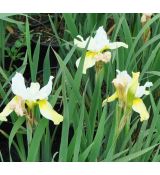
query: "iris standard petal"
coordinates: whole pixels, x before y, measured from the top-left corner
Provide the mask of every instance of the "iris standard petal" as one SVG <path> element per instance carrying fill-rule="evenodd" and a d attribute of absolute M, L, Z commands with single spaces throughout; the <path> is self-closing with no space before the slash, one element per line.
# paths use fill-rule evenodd
<path fill-rule="evenodd" d="M 39 106 L 40 112 L 42 115 L 44 117 L 48 119 L 53 121 L 55 125 L 57 125 L 61 122 L 63 121 L 63 116 L 59 114 L 54 110 L 53 109 L 50 103 L 46 100 L 41 100 L 37 102 Z"/>
<path fill-rule="evenodd" d="M 148 120 L 149 116 L 149 114 L 142 100 L 143 99 L 137 98 L 133 100 L 133 102 L 132 109 L 136 112 L 140 114 L 140 121 Z"/>
<path fill-rule="evenodd" d="M 128 48 L 128 45 L 122 42 L 113 42 L 108 44 L 109 49 L 112 49 L 110 50 L 115 49 L 116 49 L 120 47 Z"/>
<path fill-rule="evenodd" d="M 83 68 L 83 74 L 86 74 L 87 69 L 94 66 L 96 62 L 96 59 L 93 57 L 85 57 L 84 60 L 85 58 Z M 81 59 L 80 57 L 76 62 L 76 66 L 78 67 L 80 63 Z"/>
<path fill-rule="evenodd" d="M 51 75 L 47 84 L 48 85 L 46 85 L 42 88 L 40 89 L 39 93 L 39 97 L 38 97 L 41 101 L 41 99 L 45 99 L 48 98 L 48 97 L 50 94 L 52 90 L 52 81 L 54 77 L 52 76 Z"/>
<path fill-rule="evenodd" d="M 11 87 L 12 91 L 15 95 L 20 96 L 24 99 L 26 99 L 27 94 L 27 90 L 25 85 L 25 81 L 23 75 L 20 73 L 16 72 L 15 76 L 12 78 L 12 83 Z"/>
<path fill-rule="evenodd" d="M 107 47 L 108 49 L 109 40 L 107 36 L 107 34 L 102 25 L 101 28 L 100 26 L 96 32 L 96 36 L 95 34 L 94 40 L 96 44 L 96 49 L 95 47 L 96 51 L 104 50 L 103 49 Z"/>

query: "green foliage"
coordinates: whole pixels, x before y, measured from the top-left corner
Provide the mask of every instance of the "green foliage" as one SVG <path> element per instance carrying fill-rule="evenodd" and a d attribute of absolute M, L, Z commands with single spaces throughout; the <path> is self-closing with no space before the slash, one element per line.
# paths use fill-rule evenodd
<path fill-rule="evenodd" d="M 11 152 L 14 146 L 20 161 L 72 161 L 76 162 L 81 161 L 160 161 L 159 143 L 160 137 L 160 102 L 159 98 L 160 74 L 160 68 L 159 64 L 160 60 L 160 28 L 158 27 L 160 14 L 155 14 L 153 18 L 142 27 L 139 14 L 58 14 L 60 19 L 63 23 L 63 35 L 59 35 L 57 18 L 55 20 L 48 16 L 48 20 L 54 36 L 56 37 L 59 45 L 58 52 L 53 45 L 48 44 L 45 57 L 41 59 L 41 36 L 37 41 L 35 48 L 33 49 L 31 43 L 32 38 L 29 20 L 30 15 L 26 15 L 26 23 L 17 22 L 12 15 L 4 14 L 0 15 L 0 31 L 3 35 L 0 39 L 0 110 L 10 99 L 11 95 L 11 91 L 9 90 L 11 77 L 17 71 L 28 74 L 30 78 L 26 81 L 40 81 L 41 85 L 47 83 L 49 76 L 54 74 L 53 87 L 52 93 L 49 99 L 50 102 L 55 109 L 60 109 L 58 112 L 64 115 L 64 120 L 62 124 L 55 127 L 52 122 L 41 117 L 38 109 L 35 109 L 34 114 L 38 124 L 32 128 L 28 124 L 24 117 L 20 118 L 13 113 L 10 120 L 12 127 L 10 134 L 0 131 L 8 140 L 8 146 L 10 161 L 14 161 L 14 157 Z M 115 102 L 108 104 L 102 108 L 102 102 L 106 96 L 110 96 L 114 91 L 112 83 L 116 73 L 116 69 L 127 70 L 129 73 L 139 71 L 141 72 L 140 80 L 142 84 L 147 80 L 153 82 L 150 95 L 145 97 L 144 101 L 150 114 L 150 119 L 142 123 L 139 121 L 139 117 L 137 113 L 132 112 L 131 122 L 128 130 L 123 129 L 117 138 L 117 118 L 122 114 Z M 112 58 L 111 62 L 105 65 L 103 70 L 96 76 L 94 68 L 90 68 L 85 76 L 82 73 L 84 59 L 81 60 L 80 65 L 77 70 L 75 63 L 80 56 L 85 57 L 86 49 L 80 52 L 73 44 L 73 39 L 79 34 L 86 37 L 92 34 L 100 25 L 104 26 L 107 32 L 112 28 L 109 37 L 113 42 L 119 40 L 128 44 L 129 49 L 120 48 L 112 53 Z M 5 48 L 5 43 L 7 36 L 5 32 L 5 22 L 23 26 L 23 40 L 17 40 L 15 45 L 11 48 Z M 5 50 L 17 59 L 22 61 L 21 66 L 16 69 L 5 70 Z M 143 34 L 149 26 L 152 31 L 150 38 L 145 43 L 143 40 Z M 50 51 L 54 56 L 58 63 L 56 73 L 51 65 L 53 58 L 50 58 Z M 27 46 L 24 55 L 18 55 L 21 53 L 15 49 L 23 46 Z M 4 156 L 2 151 L 0 151 L 0 160 L 4 162 Z M 43 64 L 43 70 L 39 70 L 39 64 Z M 4 123 L 0 122 L 0 126 Z M 29 69 L 26 68 L 29 64 Z"/>

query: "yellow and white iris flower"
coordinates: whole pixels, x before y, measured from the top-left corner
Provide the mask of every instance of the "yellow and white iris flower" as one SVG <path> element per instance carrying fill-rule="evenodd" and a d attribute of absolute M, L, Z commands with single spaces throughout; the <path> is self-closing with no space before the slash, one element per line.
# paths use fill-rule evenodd
<path fill-rule="evenodd" d="M 111 82 L 114 84 L 116 91 L 114 94 L 105 100 L 103 101 L 103 105 L 107 102 L 111 102 L 115 100 L 116 99 L 118 99 L 120 103 L 123 107 L 131 108 L 132 109 L 136 112 L 140 114 L 140 121 L 143 121 L 148 119 L 149 118 L 149 114 L 141 98 L 144 95 L 148 95 L 149 93 L 149 91 L 145 89 L 148 88 L 149 88 L 153 85 L 152 82 L 147 82 L 143 85 L 145 86 L 140 86 L 138 81 L 140 72 L 132 73 L 132 77 L 125 71 L 119 72 L 121 71 L 117 70 L 117 77 Z"/>
<path fill-rule="evenodd" d="M 13 98 L 6 106 L 0 114 L 0 120 L 3 121 L 7 121 L 7 118 L 5 117 L 9 116 L 14 110 L 18 116 L 22 116 L 27 115 L 27 111 L 26 106 L 31 110 L 35 105 L 38 105 L 41 113 L 43 117 L 53 121 L 55 125 L 57 125 L 61 122 L 63 121 L 63 116 L 59 114 L 54 110 L 53 110 L 52 106 L 47 100 L 52 90 L 52 82 L 53 76 L 50 76 L 48 83 L 43 87 L 40 90 L 40 84 L 37 82 L 32 82 L 30 86 L 31 87 L 26 87 L 24 78 L 21 73 L 16 73 L 14 77 L 12 79 L 11 89 L 14 95 L 15 95 Z"/>
<path fill-rule="evenodd" d="M 88 42 L 88 44 L 87 51 L 85 57 L 83 70 L 83 74 L 86 74 L 86 70 L 91 67 L 95 65 L 97 61 L 98 62 L 101 61 L 105 63 L 109 62 L 111 58 L 111 54 L 110 50 L 116 49 L 120 47 L 123 47 L 128 48 L 128 45 L 122 42 L 110 42 L 110 41 L 107 36 L 107 34 L 104 29 L 102 25 L 101 27 L 98 28 L 94 37 L 88 37 L 85 41 L 82 36 L 78 35 L 76 38 L 78 39 L 74 39 L 74 43 L 77 47 L 81 48 L 85 48 Z M 80 57 L 76 62 L 76 66 L 78 67 L 81 59 Z"/>

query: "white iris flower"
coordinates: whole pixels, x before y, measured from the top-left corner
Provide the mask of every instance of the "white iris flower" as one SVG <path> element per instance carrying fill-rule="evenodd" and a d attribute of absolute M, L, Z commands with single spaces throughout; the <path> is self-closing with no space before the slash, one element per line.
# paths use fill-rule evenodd
<path fill-rule="evenodd" d="M 110 42 L 110 41 L 107 36 L 107 34 L 104 29 L 102 25 L 101 27 L 98 28 L 94 37 L 88 37 L 85 41 L 82 36 L 78 35 L 76 38 L 78 39 L 74 39 L 74 43 L 77 47 L 81 48 L 85 48 L 88 42 L 89 41 L 89 43 L 87 49 L 86 55 L 85 57 L 83 70 L 83 74 L 86 74 L 86 70 L 91 67 L 95 65 L 97 63 L 95 62 L 101 61 L 105 63 L 109 62 L 111 58 L 111 54 L 110 50 L 116 49 L 120 47 L 123 47 L 128 48 L 128 45 L 122 42 Z M 81 58 L 79 58 L 76 63 L 77 68 L 78 67 L 80 62 Z M 89 40 L 90 39 L 90 42 Z"/>
<path fill-rule="evenodd" d="M 27 109 L 26 111 L 25 105 L 27 105 L 29 109 L 32 109 L 36 104 L 39 105 L 40 112 L 42 115 L 44 117 L 48 119 L 53 121 L 55 125 L 57 125 L 61 122 L 63 121 L 63 116 L 59 114 L 54 110 L 53 109 L 51 105 L 47 100 L 52 90 L 52 82 L 53 76 L 50 76 L 48 83 L 45 86 L 40 89 L 40 84 L 37 82 L 32 82 L 30 86 L 31 87 L 26 87 L 24 78 L 21 73 L 16 73 L 14 77 L 12 79 L 12 83 L 11 87 L 12 91 L 15 96 L 6 106 L 2 112 L 0 114 L 0 120 L 3 121 L 7 121 L 7 119 L 6 117 L 10 115 L 14 110 L 18 116 L 22 116 L 27 114 Z"/>

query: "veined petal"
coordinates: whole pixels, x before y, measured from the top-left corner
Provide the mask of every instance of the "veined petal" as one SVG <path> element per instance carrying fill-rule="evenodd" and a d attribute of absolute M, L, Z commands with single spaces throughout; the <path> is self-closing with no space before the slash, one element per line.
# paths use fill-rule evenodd
<path fill-rule="evenodd" d="M 87 69 L 95 65 L 96 61 L 96 59 L 92 57 L 85 57 L 84 60 L 85 58 L 83 68 L 83 74 L 86 74 Z M 76 66 L 78 67 L 81 59 L 80 57 L 76 62 Z"/>
<path fill-rule="evenodd" d="M 46 100 L 41 100 L 37 102 L 39 105 L 40 112 L 42 115 L 44 117 L 48 119 L 53 121 L 55 125 L 57 125 L 61 122 L 63 121 L 63 116 L 59 114 L 54 110 L 53 109 L 50 103 Z"/>
<path fill-rule="evenodd" d="M 143 102 L 140 98 L 137 98 L 133 100 L 133 102 L 132 109 L 136 112 L 140 114 L 140 121 L 148 120 L 149 116 L 149 114 Z"/>
<path fill-rule="evenodd" d="M 39 97 L 37 97 L 41 100 L 42 99 L 46 99 L 50 94 L 52 90 L 52 81 L 54 77 L 52 76 L 50 76 L 49 80 L 47 84 L 48 85 L 46 85 L 42 88 L 40 89 L 39 93 Z"/>
<path fill-rule="evenodd" d="M 116 49 L 120 47 L 128 48 L 128 45 L 122 42 L 113 42 L 108 44 L 109 49 L 112 49 L 110 50 L 115 49 Z"/>
<path fill-rule="evenodd" d="M 13 93 L 18 96 L 23 97 L 21 98 L 26 99 L 27 94 L 27 90 L 25 84 L 24 78 L 22 74 L 17 72 L 16 73 L 15 75 L 12 79 L 12 83 L 11 88 Z"/>
<path fill-rule="evenodd" d="M 115 93 L 103 101 L 102 106 L 104 106 L 107 102 L 111 102 L 115 100 L 117 97 L 118 99 L 118 93 L 116 91 Z"/>

